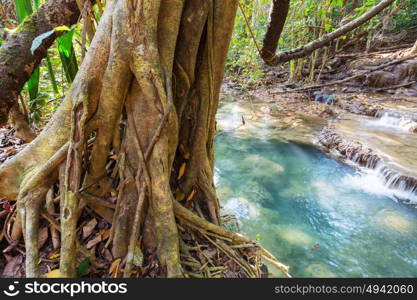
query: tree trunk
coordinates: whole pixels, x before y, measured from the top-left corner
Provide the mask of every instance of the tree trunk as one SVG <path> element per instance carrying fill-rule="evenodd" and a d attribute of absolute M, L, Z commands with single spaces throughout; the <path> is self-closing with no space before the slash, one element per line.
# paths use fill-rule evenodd
<path fill-rule="evenodd" d="M 0 95 L 0 126 L 7 122 L 9 110 L 17 103 L 17 98 L 26 82 L 31 76 L 33 72 L 46 55 L 48 49 L 59 34 L 57 33 L 44 40 L 41 46 L 32 54 L 30 50 L 33 40 L 38 36 L 53 29 L 58 26 L 66 25 L 68 26 L 76 23 L 80 13 L 77 4 L 75 0 L 50 0 L 39 9 L 36 13 L 19 25 L 15 32 L 8 36 L 0 48 L 0 90 L 2 91 Z"/>
<path fill-rule="evenodd" d="M 290 0 L 273 0 L 271 6 L 267 30 L 263 42 L 263 46 L 261 50 L 261 56 L 265 63 L 269 64 L 274 57 L 276 52 L 279 40 L 285 24 L 289 9 L 290 5 Z"/>
<path fill-rule="evenodd" d="M 396 0 L 383 0 L 361 16 L 349 22 L 343 26 L 334 31 L 324 35 L 318 39 L 307 44 L 301 47 L 280 53 L 269 60 L 268 61 L 270 65 L 275 65 L 287 62 L 291 60 L 301 58 L 309 55 L 318 49 L 329 44 L 334 40 L 344 35 L 363 24 L 378 14 L 393 3 Z"/>
<path fill-rule="evenodd" d="M 249 259 L 254 244 L 248 244 L 249 239 L 240 239 L 220 226 L 219 205 L 213 181 L 214 163 L 213 145 L 215 132 L 215 119 L 226 56 L 231 36 L 238 0 L 109 0 L 94 38 L 71 89 L 58 111 L 41 134 L 21 152 L 0 167 L 0 196 L 17 200 L 18 212 L 13 227 L 13 238 L 19 239 L 23 230 L 26 248 L 26 273 L 28 277 L 39 277 L 39 253 L 37 246 L 39 215 L 47 193 L 53 185 L 59 186 L 61 246 L 60 271 L 63 277 L 75 277 L 78 252 L 82 247 L 77 237 L 79 216 L 87 206 L 112 224 L 110 237 L 113 256 L 123 258 L 124 276 L 131 277 L 134 252 L 143 251 L 145 258 L 144 263 L 158 266 L 157 276 L 180 277 L 190 272 L 190 250 L 190 236 L 200 238 L 232 256 L 247 277 L 259 276 L 258 259 Z M 272 261 L 287 274 L 288 269 L 275 260 L 264 250 L 261 255 Z M 111 197 L 117 197 L 115 208 L 104 204 Z M 195 257 L 191 257 L 199 270 L 204 264 Z M 238 251 L 232 249 L 229 244 L 241 243 Z"/>

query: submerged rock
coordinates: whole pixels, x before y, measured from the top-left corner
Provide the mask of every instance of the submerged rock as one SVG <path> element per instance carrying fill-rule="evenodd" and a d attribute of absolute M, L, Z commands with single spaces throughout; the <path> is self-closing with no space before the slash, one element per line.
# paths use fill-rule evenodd
<path fill-rule="evenodd" d="M 317 196 L 317 199 L 319 203 L 319 205 L 328 209 L 334 209 L 335 204 L 338 204 L 338 202 L 334 201 L 334 197 L 337 193 L 334 187 L 326 182 L 324 181 L 314 180 L 316 181 L 312 181 L 311 185 Z"/>
<path fill-rule="evenodd" d="M 268 205 L 272 204 L 273 200 L 273 197 L 269 191 L 265 188 L 264 184 L 263 184 L 258 181 L 254 181 L 252 180 L 240 188 L 241 192 L 246 195 L 252 200 L 257 203 L 261 205 Z"/>
<path fill-rule="evenodd" d="M 258 208 L 252 203 L 247 199 L 242 197 L 238 197 L 234 198 L 231 198 L 227 200 L 223 206 L 223 210 L 225 214 L 233 214 L 238 218 L 249 219 L 254 220 L 258 217 L 260 213 Z"/>
<path fill-rule="evenodd" d="M 414 231 L 417 227 L 416 221 L 412 219 L 408 216 L 400 213 L 397 211 L 382 210 L 384 211 L 379 212 L 375 217 L 377 225 L 382 227 L 385 229 L 394 231 L 402 233 L 410 233 Z"/>
<path fill-rule="evenodd" d="M 280 238 L 286 241 L 286 242 L 296 246 L 309 248 L 314 242 L 314 241 L 313 237 L 299 229 L 292 227 L 281 227 L 275 226 L 278 227 L 276 231 Z"/>
<path fill-rule="evenodd" d="M 305 271 L 309 276 L 309 277 L 316 278 L 333 278 L 337 277 L 336 274 L 335 274 L 329 270 L 328 266 L 325 265 L 320 263 L 316 263 L 318 264 L 312 264 L 307 267 Z"/>
<path fill-rule="evenodd" d="M 309 191 L 310 193 L 310 187 L 306 185 L 304 181 L 297 176 L 296 178 L 295 175 L 293 179 L 292 177 L 284 187 L 280 188 L 279 193 L 280 197 L 284 200 L 288 199 L 289 201 L 293 199 L 295 197 L 306 197 L 308 193 Z"/>
<path fill-rule="evenodd" d="M 248 168 L 252 169 L 252 173 L 257 180 L 272 180 L 277 178 L 275 177 L 285 171 L 282 166 L 275 162 L 262 156 L 254 155 L 250 155 L 244 159 L 242 163 Z"/>

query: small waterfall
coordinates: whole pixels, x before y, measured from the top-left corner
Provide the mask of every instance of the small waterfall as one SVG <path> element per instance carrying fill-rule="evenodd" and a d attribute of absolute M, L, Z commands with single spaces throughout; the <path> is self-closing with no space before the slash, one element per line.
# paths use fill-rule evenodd
<path fill-rule="evenodd" d="M 354 142 L 345 140 L 335 132 L 331 126 L 324 128 L 317 142 L 328 151 L 329 151 L 331 155 L 341 158 L 347 164 L 365 169 L 368 176 L 372 176 L 374 182 L 376 181 L 381 183 L 385 189 L 389 190 L 389 194 L 397 200 L 413 206 L 417 208 L 417 178 L 400 174 L 386 166 L 382 158 L 373 150 L 356 141 Z"/>
<path fill-rule="evenodd" d="M 415 183 L 406 183 L 408 182 L 407 178 L 402 178 L 402 175 L 392 171 L 380 164 L 376 169 L 371 169 L 361 168 L 361 172 L 352 175 L 348 175 L 342 180 L 345 185 L 356 189 L 365 191 L 373 194 L 390 197 L 394 200 L 415 208 L 417 209 L 417 195 L 415 186 Z"/>
<path fill-rule="evenodd" d="M 385 111 L 378 111 L 375 116 L 378 119 L 374 123 L 374 125 L 392 128 L 398 129 L 410 132 L 417 132 L 417 121 L 415 117 L 411 116 L 405 116 L 398 113 L 389 112 Z"/>

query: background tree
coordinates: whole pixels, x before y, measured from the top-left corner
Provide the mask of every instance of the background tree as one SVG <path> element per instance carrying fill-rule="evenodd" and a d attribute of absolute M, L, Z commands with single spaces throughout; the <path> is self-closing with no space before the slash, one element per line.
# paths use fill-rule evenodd
<path fill-rule="evenodd" d="M 0 47 L 0 88 L 2 92 L 0 95 L 0 125 L 7 123 L 9 110 L 16 105 L 18 96 L 24 85 L 33 74 L 42 60 L 47 55 L 47 50 L 53 42 L 63 32 L 57 32 L 47 37 L 33 54 L 30 50 L 34 39 L 42 34 L 50 31 L 59 26 L 70 25 L 75 24 L 78 20 L 80 13 L 79 9 L 75 0 L 63 0 L 53 1 L 51 0 L 44 5 L 34 15 L 26 19 L 11 35 L 10 33 Z"/>
<path fill-rule="evenodd" d="M 261 49 L 261 56 L 265 63 L 270 64 L 275 56 L 276 51 L 278 46 L 278 42 L 280 38 L 282 32 L 284 28 L 290 5 L 290 0 L 272 0 L 271 7 L 269 15 L 269 19 L 267 29 L 263 41 L 263 45 Z"/>
<path fill-rule="evenodd" d="M 293 59 L 301 58 L 309 55 L 316 50 L 329 44 L 334 40 L 343 36 L 349 32 L 365 23 L 389 6 L 394 3 L 395 0 L 382 0 L 368 11 L 359 17 L 353 20 L 333 31 L 320 37 L 320 38 L 305 45 L 298 48 L 293 49 L 286 51 L 280 53 L 274 57 L 268 60 L 269 64 L 274 65 L 287 62 Z"/>

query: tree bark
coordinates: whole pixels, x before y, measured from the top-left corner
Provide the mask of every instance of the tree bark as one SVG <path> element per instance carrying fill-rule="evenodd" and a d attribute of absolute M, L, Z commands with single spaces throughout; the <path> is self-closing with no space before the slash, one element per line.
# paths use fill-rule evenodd
<path fill-rule="evenodd" d="M 276 65 L 287 62 L 291 60 L 301 58 L 309 55 L 318 49 L 329 44 L 335 39 L 340 37 L 360 26 L 378 14 L 393 3 L 396 0 L 383 0 L 368 11 L 361 16 L 349 22 L 343 26 L 338 29 L 334 31 L 324 35 L 318 39 L 307 44 L 301 47 L 280 53 L 269 60 L 269 65 Z"/>
<path fill-rule="evenodd" d="M 40 63 L 42 59 L 46 56 L 47 50 L 52 44 L 55 39 L 60 33 L 56 33 L 44 40 L 41 46 L 32 54 L 30 50 L 33 40 L 38 36 L 53 29 L 58 26 L 66 25 L 69 26 L 77 22 L 80 14 L 77 4 L 75 0 L 50 0 L 46 4 L 42 5 L 40 9 L 16 28 L 15 32 L 8 36 L 0 48 L 0 91 L 0 126 L 7 122 L 9 110 L 15 105 L 18 96 L 25 83 L 31 76 L 33 72 Z"/>
<path fill-rule="evenodd" d="M 284 27 L 288 13 L 290 5 L 290 0 L 273 0 L 271 5 L 267 30 L 265 36 L 263 40 L 263 45 L 261 51 L 261 56 L 265 63 L 270 64 L 271 60 L 275 57 L 275 55 L 280 37 Z"/>

